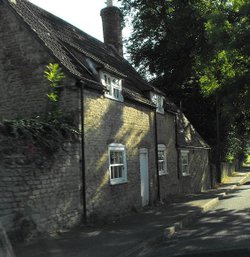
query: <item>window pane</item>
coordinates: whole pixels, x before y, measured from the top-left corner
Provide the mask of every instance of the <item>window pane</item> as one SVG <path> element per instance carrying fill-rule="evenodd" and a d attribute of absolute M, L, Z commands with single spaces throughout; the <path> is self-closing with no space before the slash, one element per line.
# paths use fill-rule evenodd
<path fill-rule="evenodd" d="M 123 165 L 118 165 L 120 166 L 111 166 L 111 179 L 122 178 L 123 176 L 123 169 L 124 169 Z"/>
<path fill-rule="evenodd" d="M 110 162 L 111 166 L 113 164 L 123 164 L 123 152 L 121 151 L 110 151 Z"/>
<path fill-rule="evenodd" d="M 181 157 L 182 163 L 184 164 L 188 164 L 188 156 L 185 154 L 184 153 Z"/>
<path fill-rule="evenodd" d="M 115 152 L 111 151 L 110 152 L 110 164 L 114 164 L 115 156 Z"/>
<path fill-rule="evenodd" d="M 158 159 L 160 160 L 164 160 L 164 151 L 158 151 Z"/>
<path fill-rule="evenodd" d="M 110 179 L 111 184 L 117 184 L 126 182 L 127 178 L 127 172 L 125 164 L 126 157 L 125 154 L 125 147 L 120 144 L 112 144 L 115 146 L 109 146 L 109 158 L 110 166 L 109 164 L 110 174 Z"/>
<path fill-rule="evenodd" d="M 113 78 L 112 81 L 112 85 L 116 87 L 119 87 L 119 80 L 115 78 Z"/>
<path fill-rule="evenodd" d="M 107 84 L 106 87 L 107 85 L 107 94 L 111 95 L 112 94 L 111 90 L 111 86 Z"/>
<path fill-rule="evenodd" d="M 164 172 L 165 170 L 165 151 L 163 150 L 159 150 L 158 153 L 158 166 L 159 172 Z"/>
<path fill-rule="evenodd" d="M 123 166 L 119 166 L 119 177 L 122 178 L 123 176 Z"/>
<path fill-rule="evenodd" d="M 116 98 L 120 98 L 120 90 L 119 90 L 115 88 L 113 88 L 113 96 Z"/>
<path fill-rule="evenodd" d="M 159 160 L 158 163 L 159 172 L 160 171 L 164 171 L 164 161 Z"/>
<path fill-rule="evenodd" d="M 124 152 L 121 151 L 117 152 L 118 159 L 118 163 L 121 164 L 123 164 L 123 153 Z"/>
<path fill-rule="evenodd" d="M 188 174 L 189 170 L 188 169 L 188 165 L 183 165 L 182 168 L 182 172 L 186 174 Z"/>
<path fill-rule="evenodd" d="M 111 167 L 111 179 L 115 178 L 114 177 L 114 167 Z"/>
<path fill-rule="evenodd" d="M 115 178 L 119 178 L 119 167 L 115 166 L 117 167 L 114 167 L 115 173 Z"/>
<path fill-rule="evenodd" d="M 121 80 L 112 76 L 108 74 L 104 74 L 104 81 L 105 85 L 107 88 L 107 92 L 105 92 L 105 94 L 110 96 L 115 99 L 120 100 L 122 99 L 121 88 Z"/>

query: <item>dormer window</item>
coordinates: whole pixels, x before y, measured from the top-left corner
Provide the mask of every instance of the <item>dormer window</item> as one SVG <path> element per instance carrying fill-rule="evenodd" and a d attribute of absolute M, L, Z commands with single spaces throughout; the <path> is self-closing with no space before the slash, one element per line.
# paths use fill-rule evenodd
<path fill-rule="evenodd" d="M 163 108 L 164 97 L 160 95 L 154 94 L 156 93 L 151 93 L 151 101 L 155 104 L 157 109 L 155 110 L 159 113 L 165 114 L 164 113 L 164 106 Z"/>
<path fill-rule="evenodd" d="M 106 86 L 107 91 L 105 92 L 105 96 L 109 98 L 114 99 L 119 101 L 123 101 L 122 90 L 122 80 L 112 75 L 105 72 L 101 72 L 101 80 L 102 84 Z"/>

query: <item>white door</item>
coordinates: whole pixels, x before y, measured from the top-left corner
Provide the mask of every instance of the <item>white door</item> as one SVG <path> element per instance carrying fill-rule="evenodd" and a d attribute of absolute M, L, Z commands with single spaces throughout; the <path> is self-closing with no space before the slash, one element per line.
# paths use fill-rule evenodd
<path fill-rule="evenodd" d="M 148 205 L 149 203 L 149 183 L 148 166 L 148 150 L 145 148 L 141 148 L 140 151 L 140 168 L 141 186 L 141 190 L 142 206 Z"/>

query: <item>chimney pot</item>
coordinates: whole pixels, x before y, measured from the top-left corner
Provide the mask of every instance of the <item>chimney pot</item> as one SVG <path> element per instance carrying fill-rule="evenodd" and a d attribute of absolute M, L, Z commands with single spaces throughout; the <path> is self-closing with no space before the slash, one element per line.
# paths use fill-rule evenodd
<path fill-rule="evenodd" d="M 107 3 L 107 7 L 109 7 L 113 6 L 113 0 L 107 0 L 106 5 Z"/>
<path fill-rule="evenodd" d="M 110 7 L 109 4 L 112 4 L 112 0 L 107 0 L 107 4 L 108 5 L 106 8 L 102 9 L 100 14 L 102 18 L 103 28 L 104 43 L 113 45 L 121 56 L 123 56 L 122 31 L 122 25 L 121 27 L 122 19 L 122 14 L 119 8 L 112 5 Z"/>

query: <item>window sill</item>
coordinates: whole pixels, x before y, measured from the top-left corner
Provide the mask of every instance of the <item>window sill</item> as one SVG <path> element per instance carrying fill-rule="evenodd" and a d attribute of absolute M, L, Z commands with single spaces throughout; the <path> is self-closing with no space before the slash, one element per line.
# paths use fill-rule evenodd
<path fill-rule="evenodd" d="M 163 111 L 157 110 L 156 109 L 156 113 L 164 115 L 165 113 L 163 109 Z"/>
<path fill-rule="evenodd" d="M 185 177 L 190 177 L 192 175 L 188 173 L 182 173 L 182 176 Z"/>
<path fill-rule="evenodd" d="M 129 183 L 127 182 L 129 181 L 121 181 L 117 182 L 119 181 L 115 182 L 110 181 L 110 186 L 120 185 L 125 184 Z"/>
<path fill-rule="evenodd" d="M 164 176 L 170 174 L 167 172 L 165 173 L 160 173 L 159 176 Z"/>
<path fill-rule="evenodd" d="M 116 98 L 112 96 L 105 94 L 104 95 L 105 97 L 110 99 L 113 100 L 120 102 L 124 102 L 123 96 L 122 98 Z"/>

